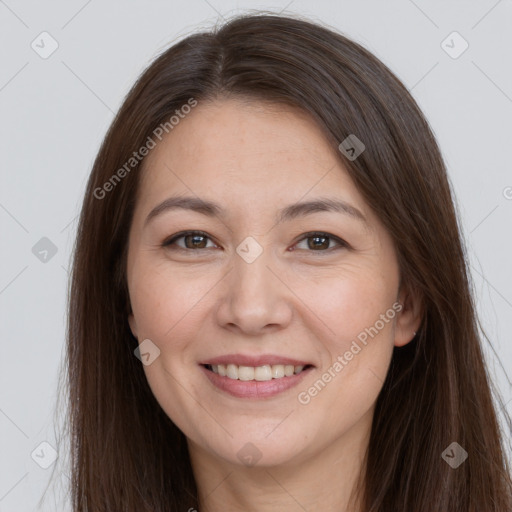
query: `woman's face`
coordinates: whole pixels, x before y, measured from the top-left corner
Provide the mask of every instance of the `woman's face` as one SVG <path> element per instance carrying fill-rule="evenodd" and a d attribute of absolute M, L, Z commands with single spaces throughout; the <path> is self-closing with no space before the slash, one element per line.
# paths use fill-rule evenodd
<path fill-rule="evenodd" d="M 132 312 L 129 318 L 131 329 L 142 345 L 144 368 L 151 389 L 164 411 L 185 434 L 195 451 L 235 464 L 260 465 L 297 464 L 338 443 L 368 434 L 374 405 L 386 375 L 394 345 L 403 345 L 412 338 L 415 326 L 408 307 L 399 312 L 407 297 L 399 292 L 399 270 L 392 240 L 363 198 L 315 123 L 303 114 L 286 107 L 228 100 L 198 104 L 146 157 L 130 234 L 127 273 Z M 320 201 L 339 204 L 336 208 L 311 204 Z"/>

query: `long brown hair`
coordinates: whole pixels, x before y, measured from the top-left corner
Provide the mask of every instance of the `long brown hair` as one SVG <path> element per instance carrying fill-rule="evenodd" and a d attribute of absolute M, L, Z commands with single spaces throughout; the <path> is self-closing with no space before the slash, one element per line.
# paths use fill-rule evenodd
<path fill-rule="evenodd" d="M 358 189 L 392 236 L 398 255 L 402 284 L 420 292 L 424 314 L 419 334 L 406 346 L 395 349 L 387 377 L 377 401 L 360 491 L 364 511 L 460 512 L 512 510 L 511 477 L 481 346 L 483 338 L 476 313 L 464 246 L 445 165 L 431 128 L 409 92 L 391 71 L 366 49 L 335 31 L 301 19 L 261 13 L 237 17 L 217 28 L 190 36 L 163 52 L 145 71 L 127 95 L 102 144 L 89 179 L 80 217 L 70 284 L 67 353 L 72 504 L 74 512 L 127 511 L 184 511 L 197 507 L 197 494 L 185 437 L 161 409 L 149 387 L 140 361 L 133 355 L 138 342 L 131 334 L 127 319 L 130 309 L 125 270 L 128 234 L 144 160 L 126 166 L 135 151 L 145 145 L 157 127 L 192 99 L 198 102 L 231 96 L 291 105 L 311 115 L 335 148 L 352 133 L 365 144 L 365 151 L 354 161 L 339 151 L 339 157 Z M 454 470 L 440 455 L 455 441 L 469 454 L 467 460 Z"/>

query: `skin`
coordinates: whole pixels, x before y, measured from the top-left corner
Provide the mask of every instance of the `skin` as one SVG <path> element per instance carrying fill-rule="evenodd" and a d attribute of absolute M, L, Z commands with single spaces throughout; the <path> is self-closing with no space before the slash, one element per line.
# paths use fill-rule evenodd
<path fill-rule="evenodd" d="M 144 369 L 150 386 L 161 407 L 187 437 L 191 461 L 198 487 L 201 511 L 249 511 L 358 510 L 357 501 L 349 505 L 349 497 L 364 462 L 375 404 L 389 366 L 394 346 L 402 346 L 411 340 L 420 323 L 419 299 L 399 284 L 400 275 L 393 241 L 347 174 L 338 153 L 330 147 L 317 125 L 301 111 L 282 106 L 230 99 L 199 103 L 146 157 L 129 239 L 127 275 L 132 311 L 128 321 L 139 343 L 148 338 L 160 349 L 160 355 Z M 213 386 L 198 366 L 201 361 L 229 353 L 281 355 L 307 361 L 316 366 L 299 385 L 276 396 L 262 400 L 231 397 Z M 298 401 L 298 393 L 306 391 L 348 350 L 358 334 L 373 325 L 398 300 L 404 307 L 306 405 Z M 364 214 L 366 224 L 342 212 L 322 211 L 276 224 L 275 216 L 284 206 L 320 197 L 341 198 Z M 223 209 L 219 218 L 184 209 L 167 210 L 144 224 L 151 209 L 173 195 L 187 195 L 217 202 Z M 249 264 L 235 250 L 250 235 L 260 244 L 263 253 Z M 171 236 L 185 230 L 199 230 L 208 233 L 195 247 L 193 237 L 177 239 L 173 246 L 162 246 Z M 254 466 L 246 466 L 236 455 L 249 442 L 255 446 L 260 457 Z M 320 248 L 303 235 L 316 230 L 344 240 L 349 246 L 339 245 L 335 238 L 320 239 Z"/>

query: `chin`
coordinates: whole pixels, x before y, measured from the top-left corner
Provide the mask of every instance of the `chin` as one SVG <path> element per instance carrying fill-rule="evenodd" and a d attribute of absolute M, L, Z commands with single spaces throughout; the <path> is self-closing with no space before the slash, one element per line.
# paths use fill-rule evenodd
<path fill-rule="evenodd" d="M 248 436 L 242 432 L 229 439 L 229 443 L 221 446 L 217 443 L 210 445 L 210 450 L 214 456 L 225 460 L 230 464 L 245 467 L 257 467 L 261 468 L 270 467 L 283 466 L 294 463 L 303 451 L 305 447 L 299 442 L 300 438 L 295 438 L 286 432 L 281 433 L 281 437 L 270 433 L 270 437 L 263 434 L 259 436 Z"/>

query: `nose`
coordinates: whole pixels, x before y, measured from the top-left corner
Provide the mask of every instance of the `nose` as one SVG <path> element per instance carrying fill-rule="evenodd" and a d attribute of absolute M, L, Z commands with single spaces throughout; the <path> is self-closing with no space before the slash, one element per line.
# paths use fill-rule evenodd
<path fill-rule="evenodd" d="M 238 333 L 243 333 L 249 335 L 258 335 L 285 328 L 290 324 L 292 316 L 292 293 L 287 286 L 285 277 L 276 270 L 277 265 L 273 264 L 267 250 L 265 251 L 254 261 L 249 263 L 235 253 L 233 257 L 233 267 L 222 282 L 221 296 L 217 310 L 217 321 L 220 326 Z"/>

